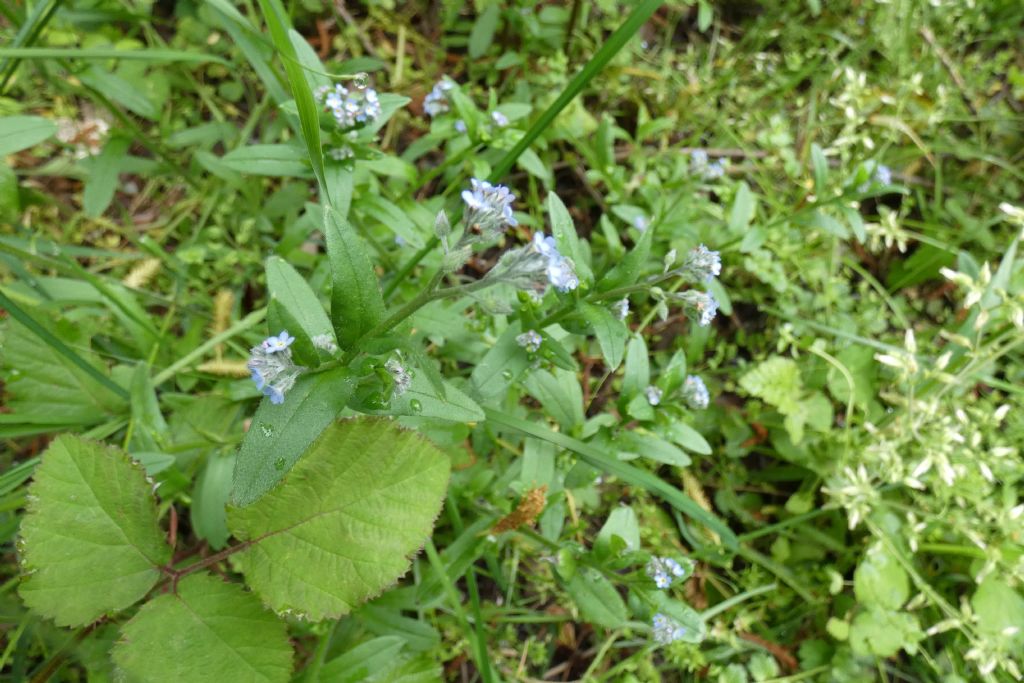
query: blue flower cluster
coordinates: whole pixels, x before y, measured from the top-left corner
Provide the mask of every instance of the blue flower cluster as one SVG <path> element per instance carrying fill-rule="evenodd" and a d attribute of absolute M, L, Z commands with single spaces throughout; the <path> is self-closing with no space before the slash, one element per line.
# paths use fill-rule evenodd
<path fill-rule="evenodd" d="M 725 159 L 720 159 L 709 163 L 709 158 L 706 151 L 698 149 L 691 153 L 690 169 L 692 173 L 708 180 L 720 178 L 725 174 Z"/>
<path fill-rule="evenodd" d="M 284 394 L 291 389 L 304 368 L 293 364 L 290 346 L 296 339 L 283 330 L 279 335 L 269 337 L 249 351 L 251 355 L 247 366 L 257 387 L 264 395 L 269 397 L 272 404 L 278 405 L 284 402 Z"/>
<path fill-rule="evenodd" d="M 684 638 L 687 632 L 686 628 L 674 619 L 661 613 L 654 615 L 652 622 L 654 641 L 662 645 L 666 645 Z"/>
<path fill-rule="evenodd" d="M 423 109 L 426 114 L 432 118 L 450 111 L 450 104 L 448 98 L 448 92 L 455 87 L 455 83 L 446 77 L 436 83 L 425 98 L 423 104 Z"/>
<path fill-rule="evenodd" d="M 669 588 L 676 579 L 684 577 L 687 573 L 684 569 L 676 560 L 666 557 L 656 557 L 651 558 L 646 566 L 646 572 L 660 590 Z"/>
<path fill-rule="evenodd" d="M 519 224 L 514 217 L 512 207 L 515 197 L 506 186 L 500 185 L 495 186 L 488 182 L 473 178 L 471 182 L 471 189 L 463 191 L 461 195 L 466 207 L 465 221 L 467 225 L 474 226 L 485 232 L 496 228 L 500 230 L 507 226 L 515 226 Z"/>
<path fill-rule="evenodd" d="M 539 350 L 543 342 L 543 338 L 539 333 L 532 329 L 516 336 L 516 343 L 530 353 L 534 353 Z"/>
<path fill-rule="evenodd" d="M 691 409 L 702 410 L 708 407 L 710 400 L 710 396 L 707 388 L 701 377 L 694 375 L 689 375 L 685 380 L 682 391 L 682 396 L 684 400 Z"/>
<path fill-rule="evenodd" d="M 540 233 L 534 233 L 532 247 L 546 259 L 546 273 L 549 283 L 560 292 L 565 293 L 576 289 L 579 284 L 579 280 L 571 261 L 560 254 L 557 248 L 554 238 Z"/>
<path fill-rule="evenodd" d="M 382 111 L 377 92 L 371 88 L 355 88 L 351 90 L 340 84 L 336 84 L 333 88 L 329 86 L 323 86 L 316 91 L 316 99 L 328 111 L 332 114 L 340 127 L 346 129 L 373 122 L 381 115 Z"/>
<path fill-rule="evenodd" d="M 680 301 L 685 315 L 703 327 L 709 325 L 716 316 L 718 309 L 718 303 L 711 293 L 689 290 L 675 295 L 676 299 Z"/>

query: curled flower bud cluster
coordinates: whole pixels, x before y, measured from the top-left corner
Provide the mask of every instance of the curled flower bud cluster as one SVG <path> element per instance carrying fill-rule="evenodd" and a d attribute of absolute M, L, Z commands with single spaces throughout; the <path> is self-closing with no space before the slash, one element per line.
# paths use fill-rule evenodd
<path fill-rule="evenodd" d="M 534 330 L 531 329 L 517 336 L 515 340 L 518 345 L 531 353 L 537 352 L 540 348 L 543 342 L 543 337 Z"/>
<path fill-rule="evenodd" d="M 614 303 L 611 307 L 612 312 L 618 320 L 624 320 L 628 317 L 630 310 L 630 303 L 628 297 L 624 297 L 624 298 Z"/>
<path fill-rule="evenodd" d="M 685 315 L 703 327 L 709 325 L 716 316 L 718 309 L 718 303 L 710 292 L 704 292 L 689 290 L 673 295 L 681 303 Z"/>
<path fill-rule="evenodd" d="M 316 91 L 316 99 L 324 108 L 332 114 L 340 127 L 344 129 L 351 128 L 373 122 L 381 115 L 382 111 L 377 92 L 371 88 L 355 88 L 351 90 L 340 84 L 336 84 L 333 88 L 329 86 L 323 86 Z"/>
<path fill-rule="evenodd" d="M 486 279 L 496 282 L 505 282 L 525 290 L 543 291 L 549 284 L 561 292 L 566 293 L 577 288 L 579 281 L 572 262 L 560 254 L 553 238 L 538 232 L 534 234 L 530 244 L 505 252 L 495 267 L 487 274 Z"/>
<path fill-rule="evenodd" d="M 296 339 L 283 330 L 279 335 L 269 337 L 249 351 L 251 355 L 247 367 L 251 373 L 251 378 L 262 393 L 270 398 L 271 403 L 277 405 L 283 403 L 285 394 L 294 386 L 296 380 L 304 369 L 293 363 L 290 346 Z"/>
<path fill-rule="evenodd" d="M 682 390 L 682 395 L 683 399 L 690 408 L 696 410 L 702 410 L 708 407 L 710 400 L 710 396 L 706 386 L 702 379 L 698 376 L 694 375 L 688 375 L 684 383 Z"/>
<path fill-rule="evenodd" d="M 681 579 L 686 575 L 686 571 L 676 560 L 666 557 L 652 557 L 646 565 L 646 573 L 654 582 L 659 589 L 666 589 L 670 587 L 676 579 Z"/>
<path fill-rule="evenodd" d="M 652 406 L 658 406 L 660 403 L 664 392 L 659 388 L 653 385 L 650 385 L 643 390 L 648 403 Z"/>
<path fill-rule="evenodd" d="M 406 392 L 412 384 L 412 376 L 397 359 L 391 358 L 385 364 L 385 368 L 391 376 L 394 383 L 392 397 L 397 398 Z"/>
<path fill-rule="evenodd" d="M 463 191 L 461 196 L 466 206 L 465 221 L 467 225 L 484 235 L 489 236 L 503 232 L 506 226 L 514 227 L 519 224 L 514 217 L 512 207 L 515 197 L 506 186 L 499 185 L 495 186 L 486 181 L 473 178 L 471 182 L 471 189 Z"/>
<path fill-rule="evenodd" d="M 542 233 L 534 233 L 532 247 L 547 260 L 546 267 L 546 272 L 549 283 L 559 291 L 563 293 L 574 290 L 578 287 L 579 281 L 572 262 L 559 253 L 554 238 L 550 236 L 546 236 Z"/>
<path fill-rule="evenodd" d="M 698 284 L 706 284 L 721 273 L 721 257 L 718 251 L 709 250 L 705 245 L 701 244 L 690 251 L 679 270 L 680 274 L 689 281 Z"/>
<path fill-rule="evenodd" d="M 455 83 L 446 77 L 436 83 L 424 99 L 423 106 L 424 112 L 432 118 L 450 111 L 450 104 L 448 98 L 448 92 L 455 87 Z"/>
<path fill-rule="evenodd" d="M 686 636 L 687 629 L 674 619 L 663 614 L 659 613 L 654 615 L 652 622 L 652 631 L 655 642 L 662 645 L 667 645 L 682 639 Z"/>

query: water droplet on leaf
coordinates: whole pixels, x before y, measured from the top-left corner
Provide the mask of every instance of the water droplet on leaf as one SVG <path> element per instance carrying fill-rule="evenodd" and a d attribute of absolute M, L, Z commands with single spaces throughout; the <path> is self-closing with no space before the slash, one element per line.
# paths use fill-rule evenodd
<path fill-rule="evenodd" d="M 275 469 L 279 470 L 283 470 L 286 464 L 286 461 L 284 457 L 279 457 L 274 461 L 274 465 Z"/>
<path fill-rule="evenodd" d="M 417 399 L 412 399 L 409 403 L 409 407 L 413 412 L 418 413 L 422 412 L 422 406 L 421 402 Z"/>

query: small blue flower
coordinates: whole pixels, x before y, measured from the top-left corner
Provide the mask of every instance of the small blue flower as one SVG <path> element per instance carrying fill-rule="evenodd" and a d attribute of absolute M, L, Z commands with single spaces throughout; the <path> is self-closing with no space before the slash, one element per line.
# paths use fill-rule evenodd
<path fill-rule="evenodd" d="M 448 91 L 452 90 L 455 86 L 453 82 L 447 78 L 443 78 L 435 84 L 430 92 L 424 99 L 423 106 L 424 111 L 432 118 L 451 110 L 448 98 Z"/>
<path fill-rule="evenodd" d="M 655 642 L 662 645 L 667 645 L 686 637 L 687 629 L 677 621 L 661 613 L 653 615 L 652 624 L 652 629 Z"/>
<path fill-rule="evenodd" d="M 650 221 L 647 216 L 642 215 L 638 215 L 633 219 L 632 224 L 634 228 L 641 232 L 645 232 L 648 228 L 650 224 Z"/>
<path fill-rule="evenodd" d="M 652 406 L 658 406 L 662 400 L 663 391 L 659 388 L 653 385 L 650 385 L 643 390 L 648 403 Z"/>
<path fill-rule="evenodd" d="M 286 350 L 295 341 L 294 337 L 289 335 L 286 331 L 281 331 L 278 336 L 270 336 L 262 342 L 263 349 L 269 353 L 274 353 Z"/>
<path fill-rule="evenodd" d="M 500 128 L 506 127 L 509 123 L 509 119 L 505 115 L 499 111 L 493 111 L 491 114 L 491 118 L 494 124 Z"/>
<path fill-rule="evenodd" d="M 718 251 L 709 250 L 705 245 L 701 244 L 690 251 L 680 269 L 680 273 L 689 281 L 699 284 L 705 284 L 710 282 L 712 278 L 719 275 L 721 271 L 721 257 Z"/>
<path fill-rule="evenodd" d="M 876 169 L 873 175 L 873 179 L 880 185 L 887 186 L 892 184 L 892 172 L 890 168 L 883 164 L 879 164 Z"/>
<path fill-rule="evenodd" d="M 537 352 L 540 348 L 543 342 L 543 337 L 534 330 L 531 329 L 517 336 L 515 340 L 518 345 L 531 353 Z"/>
<path fill-rule="evenodd" d="M 698 149 L 691 152 L 690 161 L 691 170 L 702 174 L 706 168 L 708 163 L 708 156 L 707 152 L 701 149 Z"/>
<path fill-rule="evenodd" d="M 454 127 L 456 131 L 463 134 L 467 133 L 468 128 L 464 120 L 459 119 L 454 122 Z"/>
<path fill-rule="evenodd" d="M 611 309 L 616 318 L 623 321 L 628 317 L 630 310 L 630 303 L 628 297 L 625 297 L 618 301 L 611 306 Z"/>
<path fill-rule="evenodd" d="M 685 380 L 682 391 L 682 396 L 684 400 L 691 409 L 700 410 L 706 409 L 709 405 L 710 399 L 709 393 L 705 384 L 699 376 L 693 375 L 689 375 Z"/>

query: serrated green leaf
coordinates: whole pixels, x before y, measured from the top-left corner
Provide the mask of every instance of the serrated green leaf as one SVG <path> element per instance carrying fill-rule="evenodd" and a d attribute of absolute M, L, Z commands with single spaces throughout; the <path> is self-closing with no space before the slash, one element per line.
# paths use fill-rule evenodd
<path fill-rule="evenodd" d="M 854 591 L 859 602 L 865 605 L 874 605 L 884 609 L 897 610 L 909 599 L 910 587 L 909 578 L 896 557 L 889 553 L 881 543 L 872 545 L 854 572 Z"/>
<path fill-rule="evenodd" d="M 609 372 L 618 368 L 623 359 L 627 339 L 630 333 L 624 322 L 618 319 L 605 307 L 584 303 L 582 307 L 582 313 L 585 319 L 591 327 L 597 339 Z"/>
<path fill-rule="evenodd" d="M 124 412 L 128 403 L 49 345 L 40 343 L 39 339 L 21 324 L 11 321 L 8 325 L 3 350 L 3 364 L 6 370 L 6 405 L 14 416 L 24 423 L 64 425 L 91 424 Z M 60 321 L 52 324 L 45 321 L 37 321 L 65 343 L 74 348 L 78 356 L 102 374 L 106 374 L 97 356 L 90 351 L 87 333 L 82 327 Z"/>
<path fill-rule="evenodd" d="M 291 470 L 282 484 L 249 507 L 229 510 L 229 525 L 237 539 L 254 542 L 254 546 L 236 556 L 249 585 L 276 611 L 292 610 L 315 621 L 348 613 L 354 606 L 378 594 L 408 570 L 411 555 L 419 549 L 429 535 L 446 491 L 449 469 L 448 458 L 430 442 L 383 419 L 360 418 L 340 421 L 329 427 Z"/>
<path fill-rule="evenodd" d="M 55 123 L 42 117 L 34 116 L 9 116 L 0 118 L 0 157 L 31 147 L 53 136 L 58 131 Z"/>
<path fill-rule="evenodd" d="M 579 608 L 581 616 L 584 620 L 608 628 L 616 628 L 623 625 L 628 616 L 624 602 L 612 583 L 599 572 L 591 568 L 581 568 L 565 584 L 566 591 Z"/>
<path fill-rule="evenodd" d="M 773 357 L 761 363 L 741 377 L 740 386 L 750 394 L 756 396 L 786 415 L 794 414 L 798 409 L 803 388 L 799 368 L 793 359 L 781 357 Z"/>
<path fill-rule="evenodd" d="M 285 624 L 261 606 L 256 598 L 237 585 L 228 583 L 208 574 L 195 574 L 180 580 L 175 593 L 165 593 L 148 602 L 121 630 L 121 637 L 112 652 L 112 659 L 131 681 L 188 681 L 192 683 L 283 683 L 290 680 L 293 654 Z"/>
<path fill-rule="evenodd" d="M 231 501 L 236 505 L 245 506 L 256 501 L 274 486 L 287 472 L 327 426 L 332 423 L 347 403 L 353 389 L 349 371 L 343 367 L 300 377 L 293 388 L 287 393 L 283 405 L 273 405 L 267 397 L 262 400 L 241 445 L 235 466 Z"/>
<path fill-rule="evenodd" d="M 913 655 L 916 651 L 918 642 L 924 637 L 917 620 L 913 615 L 873 606 L 869 609 L 857 615 L 850 626 L 849 637 L 850 645 L 854 652 L 861 656 L 892 657 L 902 649 Z"/>
<path fill-rule="evenodd" d="M 83 626 L 106 614 L 129 607 L 147 594 L 160 578 L 159 567 L 170 561 L 170 550 L 159 527 L 156 506 L 143 469 L 120 450 L 66 434 L 55 439 L 43 455 L 29 490 L 29 504 L 21 529 L 23 567 L 26 574 L 19 591 L 27 606 L 63 626 Z"/>
<path fill-rule="evenodd" d="M 383 319 L 385 307 L 378 280 L 362 240 L 336 210 L 328 209 L 325 213 L 327 250 L 332 272 L 331 318 L 340 347 L 346 350 L 352 347 L 358 339 L 368 332 Z"/>

